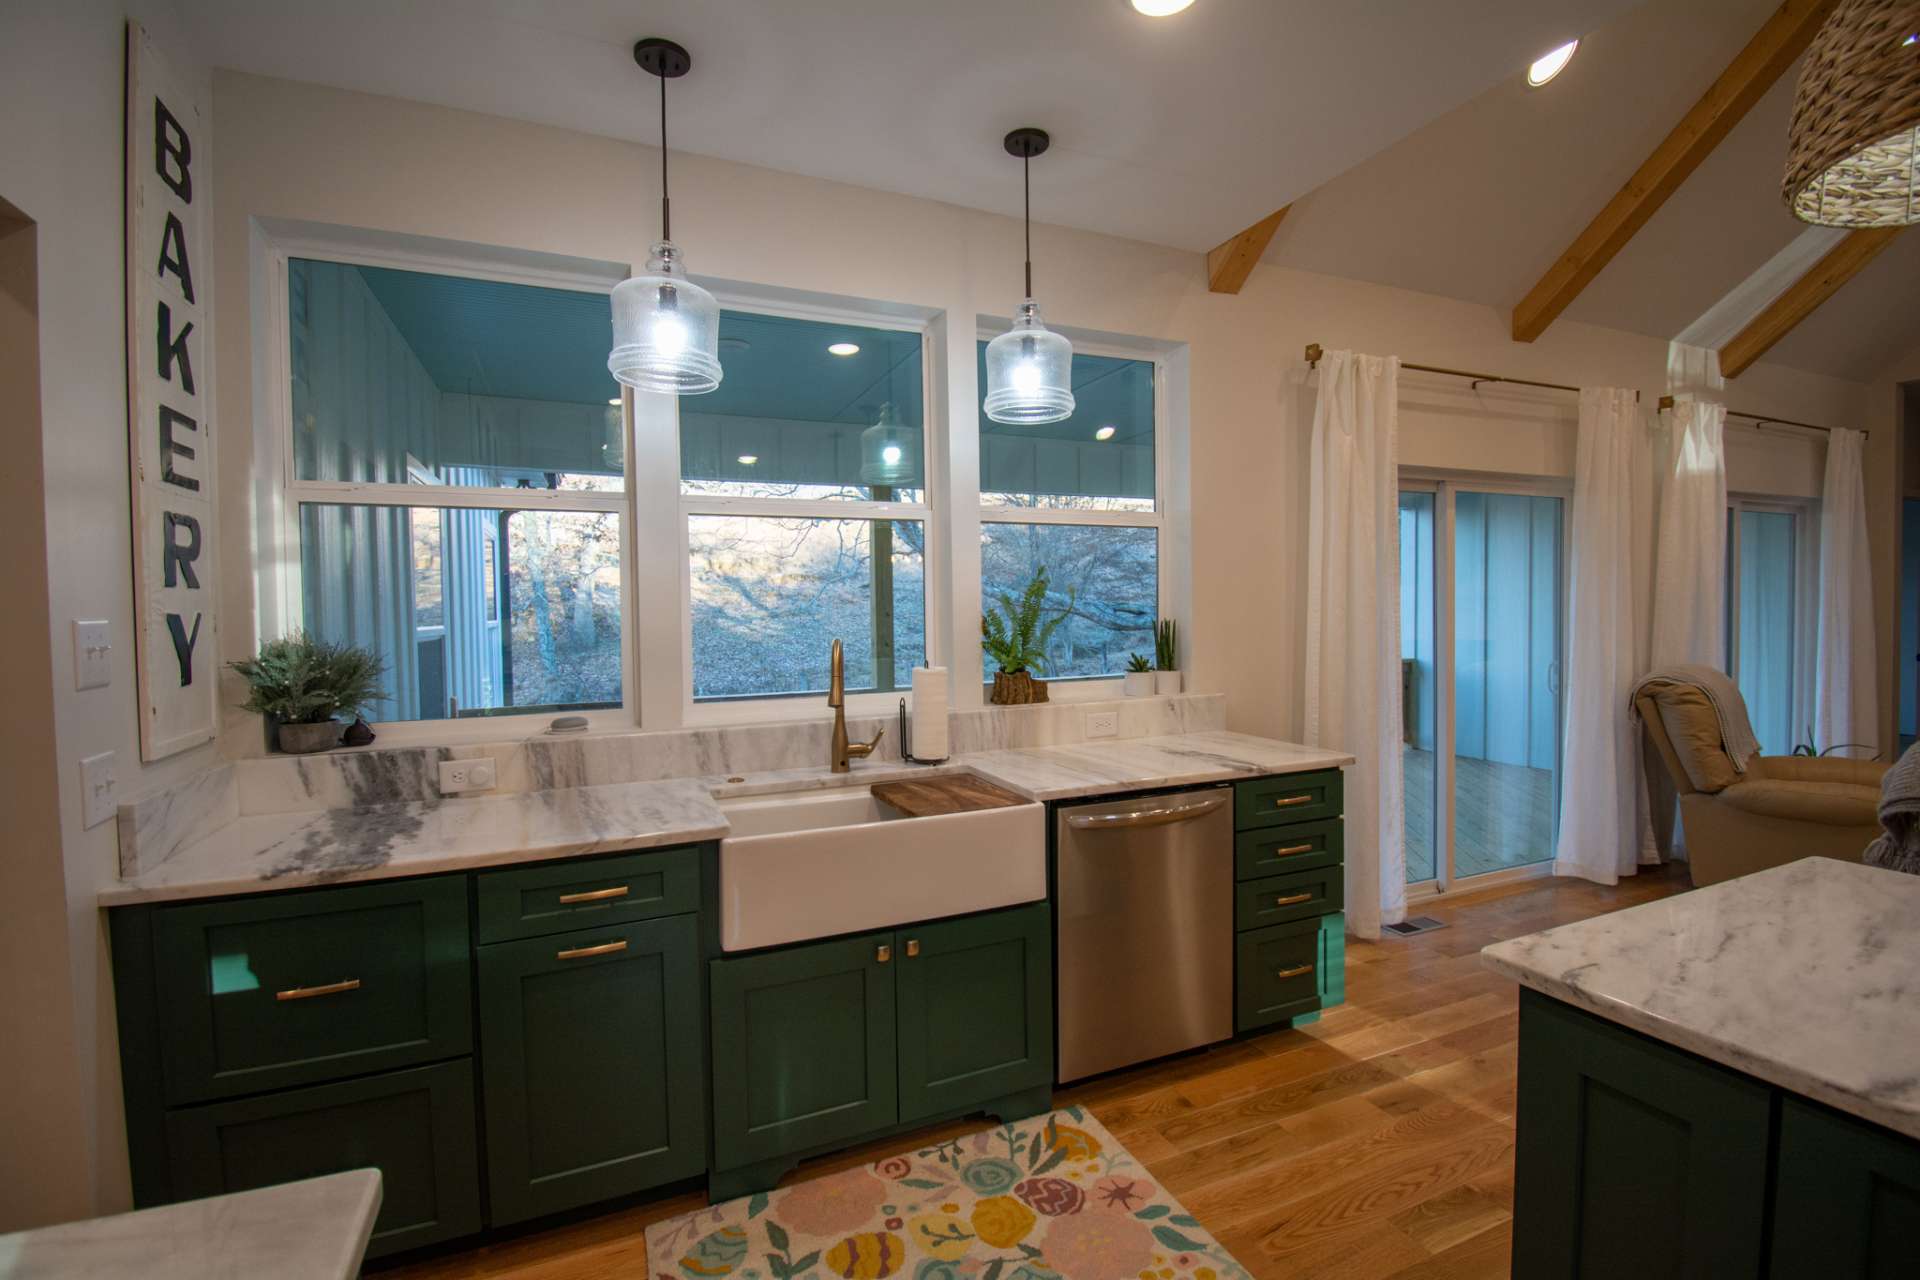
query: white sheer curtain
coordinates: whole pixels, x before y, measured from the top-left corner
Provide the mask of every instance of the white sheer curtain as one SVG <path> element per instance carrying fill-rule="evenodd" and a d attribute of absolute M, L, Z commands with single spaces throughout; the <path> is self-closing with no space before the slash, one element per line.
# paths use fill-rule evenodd
<path fill-rule="evenodd" d="M 1568 669 L 1562 809 L 1555 873 L 1611 884 L 1634 872 L 1641 858 L 1644 794 L 1641 784 L 1639 737 L 1628 720 L 1628 700 L 1633 683 L 1646 666 L 1645 633 L 1639 621 L 1637 567 L 1645 564 L 1651 519 L 1651 453 L 1633 390 L 1589 387 L 1581 392 L 1571 523 Z"/>
<path fill-rule="evenodd" d="M 1661 491 L 1652 626 L 1651 667 L 1688 662 L 1724 670 L 1726 663 L 1725 619 L 1727 508 L 1724 438 L 1725 407 L 1687 393 L 1676 395 L 1669 462 Z"/>
<path fill-rule="evenodd" d="M 1357 759 L 1346 775 L 1346 905 L 1348 930 L 1363 938 L 1378 938 L 1382 924 L 1399 922 L 1405 915 L 1405 854 L 1403 836 L 1398 555 L 1397 392 L 1398 359 L 1334 351 L 1323 356 L 1314 413 L 1311 450 L 1305 741 L 1348 752 Z"/>
<path fill-rule="evenodd" d="M 1877 752 L 1879 718 L 1870 566 L 1862 468 L 1863 436 L 1859 431 L 1839 429 L 1829 432 L 1820 524 L 1819 581 L 1813 736 L 1819 749 L 1858 743 L 1868 749 L 1838 753 L 1866 758 Z"/>

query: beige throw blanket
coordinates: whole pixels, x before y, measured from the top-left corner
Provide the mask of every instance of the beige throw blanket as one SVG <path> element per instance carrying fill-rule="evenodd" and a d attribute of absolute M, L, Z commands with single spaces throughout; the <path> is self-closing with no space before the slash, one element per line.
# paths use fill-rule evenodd
<path fill-rule="evenodd" d="M 1701 689 L 1715 709 L 1724 745 L 1736 771 L 1744 774 L 1748 760 L 1759 754 L 1760 746 L 1751 725 L 1744 701 L 1731 677 L 1716 669 L 1702 665 L 1676 664 L 1650 671 L 1637 681 L 1630 696 L 1630 715 L 1632 702 L 1647 684 L 1660 682 L 1691 685 Z"/>

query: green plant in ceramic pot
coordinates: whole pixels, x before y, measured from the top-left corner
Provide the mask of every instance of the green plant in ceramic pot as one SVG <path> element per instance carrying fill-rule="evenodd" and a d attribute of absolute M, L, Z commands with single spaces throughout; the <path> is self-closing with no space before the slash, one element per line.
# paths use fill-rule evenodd
<path fill-rule="evenodd" d="M 1158 623 L 1156 629 L 1156 657 L 1155 692 L 1161 694 L 1176 694 L 1181 692 L 1182 682 L 1178 664 L 1178 638 L 1177 625 L 1174 621 L 1162 619 Z"/>
<path fill-rule="evenodd" d="M 339 743 L 343 727 L 337 716 L 357 714 L 363 707 L 387 697 L 379 682 L 385 666 L 374 652 L 360 647 L 333 643 L 299 632 L 262 644 L 257 656 L 228 664 L 247 681 L 250 692 L 241 709 L 264 715 L 274 727 L 277 749 L 290 753 L 308 753 L 330 749 Z"/>
<path fill-rule="evenodd" d="M 1151 695 L 1154 691 L 1154 673 L 1152 661 L 1145 654 L 1134 653 L 1129 656 L 1123 678 L 1123 693 L 1130 697 Z"/>
<path fill-rule="evenodd" d="M 1056 630 L 1071 612 L 1075 594 L 1069 590 L 1067 605 L 1051 618 L 1042 620 L 1050 584 L 1046 567 L 1041 565 L 1017 599 L 1008 593 L 998 593 L 998 608 L 989 608 L 982 616 L 982 648 L 998 669 L 994 677 L 991 701 L 998 706 L 1048 701 L 1046 684 L 1033 675 L 1046 669 L 1046 647 Z"/>

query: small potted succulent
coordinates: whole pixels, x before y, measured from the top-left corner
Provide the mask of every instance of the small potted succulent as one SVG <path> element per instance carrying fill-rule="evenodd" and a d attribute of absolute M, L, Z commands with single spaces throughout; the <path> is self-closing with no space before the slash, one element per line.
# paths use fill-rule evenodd
<path fill-rule="evenodd" d="M 1123 680 L 1123 692 L 1126 697 L 1149 696 L 1154 693 L 1155 680 L 1152 662 L 1145 654 L 1135 653 L 1129 656 Z"/>
<path fill-rule="evenodd" d="M 1004 592 L 998 596 L 999 608 L 986 610 L 982 617 L 982 648 L 998 669 L 994 676 L 990 701 L 995 705 L 1017 705 L 1049 701 L 1045 682 L 1034 676 L 1046 668 L 1046 645 L 1072 609 L 1073 593 L 1068 592 L 1068 604 L 1053 617 L 1041 622 L 1049 585 L 1046 567 L 1041 565 L 1018 599 Z"/>
<path fill-rule="evenodd" d="M 1156 656 L 1154 682 L 1154 692 L 1161 695 L 1178 694 L 1182 689 L 1182 679 L 1178 666 L 1177 625 L 1174 621 L 1162 619 L 1156 626 Z"/>
<path fill-rule="evenodd" d="M 378 683 L 385 666 L 371 650 L 317 639 L 300 631 L 262 644 L 257 656 L 228 664 L 248 683 L 250 693 L 241 708 L 264 715 L 273 727 L 276 746 L 282 752 L 301 754 L 327 750 L 339 744 L 344 726 L 337 716 L 355 716 L 362 708 L 387 696 Z"/>

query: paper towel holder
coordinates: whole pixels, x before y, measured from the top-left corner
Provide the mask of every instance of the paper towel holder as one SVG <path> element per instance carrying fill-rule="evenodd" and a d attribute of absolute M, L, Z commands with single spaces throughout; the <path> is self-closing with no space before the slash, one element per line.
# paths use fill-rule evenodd
<path fill-rule="evenodd" d="M 899 724 L 899 741 L 903 761 L 907 763 L 926 764 L 941 764 L 949 757 L 943 757 L 938 760 L 921 759 L 912 753 L 906 697 L 899 700 L 898 712 Z"/>

